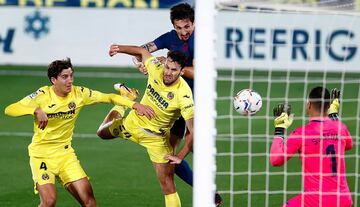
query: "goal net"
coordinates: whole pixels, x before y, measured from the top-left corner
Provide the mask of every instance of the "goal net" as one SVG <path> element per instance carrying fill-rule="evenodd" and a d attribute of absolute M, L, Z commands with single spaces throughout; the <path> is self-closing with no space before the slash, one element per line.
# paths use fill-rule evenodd
<path fill-rule="evenodd" d="M 288 200 L 303 191 L 301 163 L 297 154 L 281 167 L 272 167 L 269 161 L 270 147 L 273 139 L 274 129 L 272 108 L 279 103 L 289 103 L 295 116 L 293 123 L 286 134 L 308 122 L 306 111 L 306 98 L 313 87 L 320 86 L 330 89 L 337 87 L 341 92 L 340 120 L 346 124 L 353 138 L 353 149 L 345 152 L 346 175 L 354 206 L 360 206 L 359 193 L 359 166 L 360 162 L 358 145 L 360 126 L 360 14 L 357 0 L 338 1 L 334 0 L 306 0 L 300 1 L 292 0 L 226 1 L 214 2 L 216 6 L 208 6 L 212 1 L 197 1 L 196 5 L 195 94 L 196 112 L 195 123 L 194 166 L 194 206 L 214 206 L 207 201 L 216 189 L 223 197 L 223 207 L 266 207 L 281 206 Z M 239 90 L 249 88 L 258 92 L 262 97 L 262 108 L 255 116 L 242 116 L 233 109 L 233 98 Z"/>

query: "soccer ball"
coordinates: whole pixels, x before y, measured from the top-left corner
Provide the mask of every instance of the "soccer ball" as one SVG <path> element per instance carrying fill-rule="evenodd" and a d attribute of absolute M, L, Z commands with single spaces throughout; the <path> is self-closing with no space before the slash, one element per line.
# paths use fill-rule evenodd
<path fill-rule="evenodd" d="M 253 115 L 255 114 L 261 109 L 262 105 L 262 99 L 260 95 L 255 91 L 251 89 L 243 89 L 237 93 L 233 100 L 234 108 L 237 112 L 243 115 Z"/>

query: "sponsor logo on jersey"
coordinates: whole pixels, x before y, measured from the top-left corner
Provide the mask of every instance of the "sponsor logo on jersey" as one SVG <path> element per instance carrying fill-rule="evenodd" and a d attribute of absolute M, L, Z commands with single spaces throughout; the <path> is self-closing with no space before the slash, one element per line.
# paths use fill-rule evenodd
<path fill-rule="evenodd" d="M 74 117 L 73 116 L 75 113 L 75 109 L 65 112 L 63 112 L 51 113 L 47 114 L 47 116 L 49 119 L 52 118 L 66 119 L 70 119 Z"/>
<path fill-rule="evenodd" d="M 75 101 L 74 103 L 73 101 L 69 103 L 68 106 L 69 109 L 72 110 L 76 109 L 76 106 Z"/>
<path fill-rule="evenodd" d="M 43 173 L 42 176 L 42 180 L 49 180 L 49 175 L 47 173 Z"/>
<path fill-rule="evenodd" d="M 148 84 L 147 88 L 148 90 L 147 89 L 147 94 L 154 102 L 158 107 L 162 109 L 166 109 L 169 105 L 169 104 L 154 88 L 150 85 L 152 84 Z"/>
<path fill-rule="evenodd" d="M 173 92 L 169 92 L 167 95 L 167 98 L 171 100 L 174 98 L 174 93 Z"/>

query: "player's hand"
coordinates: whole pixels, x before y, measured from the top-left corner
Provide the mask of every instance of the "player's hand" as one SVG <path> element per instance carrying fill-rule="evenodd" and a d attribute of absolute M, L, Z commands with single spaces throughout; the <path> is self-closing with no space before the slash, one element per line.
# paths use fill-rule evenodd
<path fill-rule="evenodd" d="M 338 114 L 340 105 L 340 96 L 341 94 L 339 89 L 335 88 L 331 90 L 331 102 L 328 112 L 328 114 Z"/>
<path fill-rule="evenodd" d="M 137 114 L 141 116 L 145 116 L 149 119 L 151 119 L 155 117 L 155 113 L 153 109 L 150 107 L 139 103 L 135 103 L 132 107 L 137 113 Z"/>
<path fill-rule="evenodd" d="M 183 160 L 178 157 L 174 155 L 167 155 L 163 158 L 166 160 L 169 160 L 169 163 L 172 164 L 180 164 L 182 161 Z"/>
<path fill-rule="evenodd" d="M 286 104 L 279 104 L 273 108 L 273 113 L 275 118 L 276 117 L 274 121 L 275 128 L 282 128 L 286 129 L 292 124 L 294 115 L 295 114 L 291 114 L 291 106 Z"/>
<path fill-rule="evenodd" d="M 44 130 L 48 123 L 48 118 L 46 114 L 41 108 L 37 108 L 34 112 L 34 114 L 38 123 L 38 127 L 39 129 Z"/>
<path fill-rule="evenodd" d="M 110 45 L 109 54 L 111 57 L 115 55 L 119 52 L 119 46 L 117 44 L 112 44 L 111 47 Z"/>
<path fill-rule="evenodd" d="M 140 61 L 137 57 L 133 57 L 132 60 L 134 64 L 138 69 L 139 71 L 145 75 L 149 74 L 148 73 L 147 69 L 144 64 L 144 63 Z"/>

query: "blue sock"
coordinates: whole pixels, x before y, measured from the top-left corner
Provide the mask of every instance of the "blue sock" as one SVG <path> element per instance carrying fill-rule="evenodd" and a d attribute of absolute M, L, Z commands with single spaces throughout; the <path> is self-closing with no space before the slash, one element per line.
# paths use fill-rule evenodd
<path fill-rule="evenodd" d="M 193 174 L 192 170 L 189 165 L 186 161 L 187 160 L 181 160 L 183 161 L 179 164 L 175 165 L 175 174 L 188 184 L 191 186 L 193 186 Z"/>

